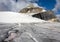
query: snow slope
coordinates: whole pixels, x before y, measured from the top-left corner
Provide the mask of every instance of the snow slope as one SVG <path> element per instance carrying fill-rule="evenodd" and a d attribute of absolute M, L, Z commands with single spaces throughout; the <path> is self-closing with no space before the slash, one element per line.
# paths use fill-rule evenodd
<path fill-rule="evenodd" d="M 39 20 L 41 19 L 34 18 L 28 15 L 20 13 L 12 12 L 0 12 L 0 22 L 5 23 L 29 23 L 36 22 L 34 23 L 39 22 L 46 22 L 43 20 Z"/>

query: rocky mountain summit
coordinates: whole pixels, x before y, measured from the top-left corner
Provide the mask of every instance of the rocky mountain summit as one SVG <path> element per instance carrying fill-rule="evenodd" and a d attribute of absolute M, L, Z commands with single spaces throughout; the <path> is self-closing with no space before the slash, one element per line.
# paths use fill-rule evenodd
<path fill-rule="evenodd" d="M 20 9 L 20 13 L 36 13 L 45 12 L 46 10 L 41 7 L 36 7 L 32 4 L 29 4 L 29 5 L 21 10 Z"/>
<path fill-rule="evenodd" d="M 59 22 L 59 21 L 55 15 L 53 11 L 49 10 L 45 10 L 44 8 L 40 7 L 34 7 L 33 3 L 32 5 L 31 3 L 30 5 L 26 7 L 19 11 L 21 12 L 18 13 L 24 13 L 30 15 L 32 13 L 33 13 L 32 16 L 33 17 L 37 18 L 48 21 L 55 22 Z"/>

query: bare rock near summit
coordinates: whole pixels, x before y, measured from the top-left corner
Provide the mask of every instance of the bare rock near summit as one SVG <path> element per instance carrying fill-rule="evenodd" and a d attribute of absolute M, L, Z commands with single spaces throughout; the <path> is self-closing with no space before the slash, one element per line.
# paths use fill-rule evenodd
<path fill-rule="evenodd" d="M 44 20 L 52 22 L 59 22 L 59 21 L 56 16 L 52 10 L 46 10 L 40 7 L 34 7 L 33 3 L 32 5 L 28 6 L 30 7 L 23 8 L 22 11 L 21 9 L 19 13 L 23 13 L 26 14 L 26 12 L 29 16 L 31 12 L 32 14 L 31 13 L 32 17 L 38 18 Z"/>
<path fill-rule="evenodd" d="M 54 13 L 54 12 L 49 10 L 49 11 L 44 12 L 40 13 L 38 13 L 31 16 L 34 17 L 44 20 L 54 22 L 58 22 L 58 20 Z"/>
<path fill-rule="evenodd" d="M 21 9 L 19 13 L 39 13 L 45 11 L 42 7 L 36 7 L 32 4 L 30 4 L 30 5 L 22 9 Z"/>
<path fill-rule="evenodd" d="M 24 8 L 19 12 L 22 13 L 38 13 L 42 11 L 44 9 L 37 7 L 33 7 L 35 8 Z"/>

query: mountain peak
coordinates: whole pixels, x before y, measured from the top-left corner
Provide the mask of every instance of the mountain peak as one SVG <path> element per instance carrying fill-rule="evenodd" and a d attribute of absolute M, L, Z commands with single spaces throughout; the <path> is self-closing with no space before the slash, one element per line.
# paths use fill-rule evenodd
<path fill-rule="evenodd" d="M 21 10 L 20 9 L 20 13 L 36 13 L 45 12 L 46 10 L 41 7 L 38 6 L 31 3 L 29 5 Z"/>

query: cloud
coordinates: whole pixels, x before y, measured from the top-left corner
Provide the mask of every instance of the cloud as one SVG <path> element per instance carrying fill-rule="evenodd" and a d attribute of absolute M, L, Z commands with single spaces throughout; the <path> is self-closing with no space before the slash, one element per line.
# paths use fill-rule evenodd
<path fill-rule="evenodd" d="M 1 0 L 3 1 L 0 0 L 0 11 L 13 11 L 17 12 L 21 9 L 27 6 L 29 3 L 34 2 L 34 3 L 39 0 Z M 35 5 L 36 5 L 36 4 L 35 3 Z M 37 6 L 38 6 L 38 5 L 37 4 Z"/>
<path fill-rule="evenodd" d="M 60 9 L 60 0 L 56 0 L 56 4 L 54 9 L 52 10 L 57 13 Z"/>

